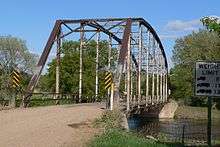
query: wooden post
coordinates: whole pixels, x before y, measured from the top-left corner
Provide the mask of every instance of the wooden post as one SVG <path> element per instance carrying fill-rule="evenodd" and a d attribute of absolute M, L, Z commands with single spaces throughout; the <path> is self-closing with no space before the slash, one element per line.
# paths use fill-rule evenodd
<path fill-rule="evenodd" d="M 15 108 L 16 106 L 16 91 L 17 90 L 13 89 L 12 96 L 10 100 L 9 101 L 9 105 L 11 108 Z"/>

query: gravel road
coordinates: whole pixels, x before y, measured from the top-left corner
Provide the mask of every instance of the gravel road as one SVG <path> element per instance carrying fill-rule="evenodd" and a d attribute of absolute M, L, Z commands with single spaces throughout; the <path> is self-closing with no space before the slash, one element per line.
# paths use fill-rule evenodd
<path fill-rule="evenodd" d="M 0 111 L 0 147 L 65 147 L 84 146 L 88 141 L 98 131 L 91 126 L 91 121 L 100 116 L 103 110 L 104 105 L 98 104 L 78 104 L 76 105 L 67 105 L 53 106 L 32 108 L 20 109 L 4 110 Z"/>

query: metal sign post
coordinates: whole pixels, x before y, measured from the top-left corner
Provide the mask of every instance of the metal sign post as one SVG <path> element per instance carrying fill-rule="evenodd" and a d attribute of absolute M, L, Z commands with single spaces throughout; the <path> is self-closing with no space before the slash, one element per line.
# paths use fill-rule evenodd
<path fill-rule="evenodd" d="M 207 138 L 208 146 L 211 146 L 211 117 L 212 101 L 212 97 L 216 97 L 220 96 L 220 62 L 214 62 L 198 61 L 200 62 L 196 62 L 195 82 L 195 95 L 198 96 L 208 96 L 208 115 L 207 134 Z"/>
<path fill-rule="evenodd" d="M 106 72 L 105 75 L 105 80 L 104 78 L 105 82 L 104 80 L 105 84 L 105 89 L 109 91 L 110 90 L 111 91 L 110 95 L 110 99 L 109 97 L 106 102 L 108 108 L 109 106 L 111 111 L 112 109 L 113 111 L 113 98 L 114 90 L 113 77 L 111 72 Z"/>
<path fill-rule="evenodd" d="M 19 70 L 18 69 L 14 69 L 11 75 L 11 79 L 12 83 L 11 81 L 13 89 L 12 95 L 10 101 L 10 103 L 9 101 L 11 107 L 16 107 L 16 95 L 18 94 L 16 94 L 18 91 L 19 86 L 20 88 L 21 80 L 21 74 Z"/>
<path fill-rule="evenodd" d="M 211 116 L 212 102 L 212 98 L 210 97 L 208 97 L 208 117 L 207 132 L 207 138 L 208 146 L 211 147 Z"/>

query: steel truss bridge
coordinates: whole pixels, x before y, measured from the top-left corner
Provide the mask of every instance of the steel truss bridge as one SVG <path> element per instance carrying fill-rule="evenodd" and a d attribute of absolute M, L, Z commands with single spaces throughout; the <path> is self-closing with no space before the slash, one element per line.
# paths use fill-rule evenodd
<path fill-rule="evenodd" d="M 102 40 L 108 40 L 108 59 L 107 63 L 102 70 L 113 72 L 113 80 L 114 86 L 112 92 L 108 91 L 109 97 L 111 97 L 110 105 L 111 109 L 115 108 L 122 105 L 127 106 L 124 108 L 128 111 L 134 107 L 147 106 L 164 103 L 167 101 L 168 93 L 168 82 L 167 78 L 168 70 L 168 65 L 164 49 L 158 35 L 150 24 L 142 18 L 111 18 L 109 19 L 92 19 L 70 20 L 57 20 L 51 33 L 41 56 L 37 64 L 36 70 L 31 79 L 23 98 L 23 106 L 26 107 L 31 99 L 31 97 L 34 93 L 34 89 L 38 82 L 41 74 L 45 66 L 52 49 L 55 48 L 56 52 L 56 89 L 54 93 L 57 97 L 61 94 L 60 91 L 60 66 L 61 66 L 60 61 L 62 57 L 61 49 L 64 38 L 71 38 L 80 41 L 79 50 L 80 61 L 79 78 L 78 94 L 79 102 L 81 102 L 83 95 L 83 91 L 82 87 L 83 83 L 83 54 L 86 50 L 87 44 L 91 39 L 96 40 L 96 59 L 95 57 L 96 69 L 93 71 L 96 72 L 95 89 L 94 93 L 95 97 L 99 95 L 99 81 L 100 79 L 99 74 L 100 70 L 99 68 L 101 63 L 99 61 L 101 49 L 99 42 Z M 113 54 L 113 48 L 116 53 Z"/>

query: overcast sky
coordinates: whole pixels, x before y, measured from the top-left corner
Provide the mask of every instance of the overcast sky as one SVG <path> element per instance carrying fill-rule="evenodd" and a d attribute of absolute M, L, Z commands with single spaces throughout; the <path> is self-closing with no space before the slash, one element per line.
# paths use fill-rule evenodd
<path fill-rule="evenodd" d="M 220 16 L 220 0 L 142 0 L 70 0 L 59 0 L 21 0 L 17 1 L 13 0 L 2 0 L 0 6 L 0 36 L 11 35 L 26 40 L 28 47 L 30 51 L 39 54 L 41 54 L 56 19 L 64 19 L 97 18 L 120 17 L 142 17 L 150 23 L 157 32 L 161 39 L 167 55 L 169 63 L 171 63 L 170 59 L 175 39 L 197 30 L 202 27 L 199 19 L 204 16 L 215 15 Z"/>

